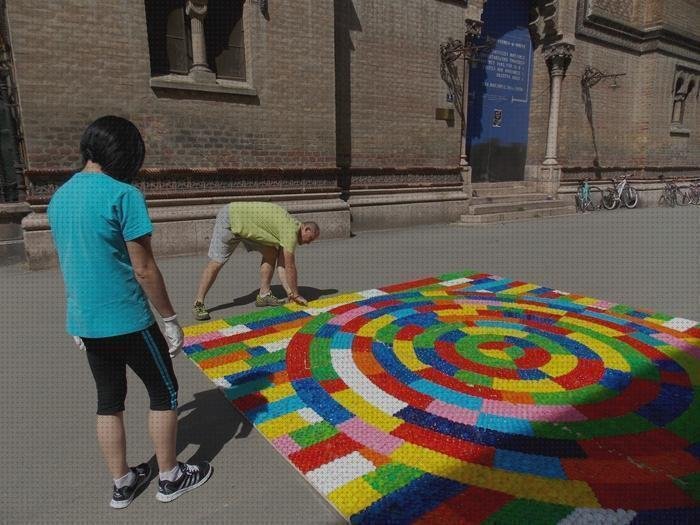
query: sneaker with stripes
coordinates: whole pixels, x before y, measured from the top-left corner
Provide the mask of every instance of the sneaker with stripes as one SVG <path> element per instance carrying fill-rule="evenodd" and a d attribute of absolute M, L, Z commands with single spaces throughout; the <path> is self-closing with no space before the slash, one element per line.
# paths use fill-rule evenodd
<path fill-rule="evenodd" d="M 113 493 L 110 505 L 112 508 L 119 509 L 127 507 L 140 492 L 149 481 L 151 474 L 151 470 L 148 464 L 144 463 L 129 469 L 133 472 L 135 476 L 132 484 L 119 488 L 113 485 Z"/>
<path fill-rule="evenodd" d="M 177 462 L 180 468 L 181 474 L 175 481 L 159 480 L 159 488 L 155 498 L 162 502 L 169 502 L 177 498 L 183 494 L 197 488 L 203 484 L 210 478 L 214 468 L 208 462 L 202 462 L 195 464 L 188 464 Z"/>

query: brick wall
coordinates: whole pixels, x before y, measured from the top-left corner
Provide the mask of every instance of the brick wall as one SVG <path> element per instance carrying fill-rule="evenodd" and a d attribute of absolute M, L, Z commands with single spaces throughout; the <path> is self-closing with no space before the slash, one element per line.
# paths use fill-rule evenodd
<path fill-rule="evenodd" d="M 349 16 L 355 20 L 350 25 L 351 50 L 342 50 L 349 53 L 350 66 L 349 71 L 351 90 L 351 135 L 352 165 L 356 167 L 379 166 L 457 166 L 459 154 L 459 116 L 453 126 L 435 119 L 435 107 L 453 107 L 446 102 L 447 89 L 440 76 L 439 45 L 450 38 L 462 39 L 464 31 L 464 10 L 459 4 L 420 0 L 404 0 L 400 2 L 388 2 L 384 0 L 355 0 L 350 3 Z"/>
<path fill-rule="evenodd" d="M 600 165 L 626 167 L 664 166 L 668 167 L 691 166 L 700 167 L 700 111 L 697 96 L 687 102 L 684 122 L 690 130 L 690 135 L 681 136 L 671 133 L 672 87 L 677 64 L 700 70 L 700 54 L 692 60 L 659 53 L 644 54 L 610 45 L 602 40 L 579 38 L 575 25 L 577 1 L 561 1 L 559 18 L 564 38 L 576 44 L 572 62 L 563 81 L 560 115 L 558 160 L 566 167 L 592 167 L 595 158 L 594 137 Z M 662 23 L 674 28 L 686 31 L 698 41 L 700 37 L 697 20 L 700 15 L 700 3 L 689 1 L 656 2 L 591 0 L 596 8 L 640 29 Z M 549 98 L 549 78 L 539 48 L 535 53 L 535 70 L 532 93 L 528 163 L 535 164 L 542 161 L 546 144 L 547 121 Z M 581 78 L 587 64 L 607 74 L 625 73 L 617 81 L 618 88 L 611 88 L 612 80 L 604 80 L 590 88 L 592 116 L 592 130 L 582 95 Z"/>
<path fill-rule="evenodd" d="M 564 80 L 561 107 L 559 160 L 564 164 L 578 166 L 592 166 L 595 157 L 594 136 L 598 152 L 599 163 L 604 166 L 643 165 L 645 161 L 648 124 L 649 88 L 653 87 L 648 78 L 645 69 L 640 67 L 640 57 L 623 51 L 606 48 L 578 39 L 572 61 Z M 618 88 L 613 88 L 613 80 L 603 80 L 589 88 L 591 123 L 587 115 L 581 79 L 587 66 L 594 67 L 606 74 L 625 74 L 617 79 Z"/>
<path fill-rule="evenodd" d="M 464 16 L 478 16 L 481 2 L 418 0 L 354 0 L 270 2 L 270 20 L 265 19 L 254 2 L 245 2 L 244 15 L 247 56 L 256 97 L 153 90 L 149 85 L 150 75 L 144 1 L 69 0 L 59 3 L 36 0 L 9 2 L 8 6 L 30 169 L 64 168 L 78 165 L 78 139 L 86 124 L 98 116 L 111 112 L 131 118 L 143 131 L 148 147 L 146 166 L 164 168 L 258 167 L 275 168 L 332 168 L 338 163 L 355 167 L 450 167 L 458 165 L 460 127 L 458 117 L 453 125 L 435 119 L 435 108 L 452 107 L 446 100 L 447 89 L 440 77 L 439 46 L 449 38 L 462 39 Z M 609 73 L 625 73 L 614 90 L 604 81 L 591 89 L 593 122 L 600 161 L 603 165 L 700 164 L 697 129 L 685 138 L 670 135 L 671 87 L 676 64 L 697 67 L 697 62 L 657 54 L 641 55 L 586 38 L 576 38 L 576 0 L 560 0 L 559 26 L 565 38 L 576 41 L 575 55 L 563 85 L 558 156 L 563 165 L 590 166 L 594 158 L 593 137 L 581 95 L 580 78 L 587 64 Z M 593 0 L 596 5 L 644 26 L 663 22 L 700 36 L 698 0 L 624 1 Z M 527 164 L 540 164 L 544 157 L 549 107 L 549 76 L 539 48 L 535 51 Z M 697 97 L 689 101 L 685 119 L 697 127 L 699 113 Z"/>
<path fill-rule="evenodd" d="M 34 0 L 9 3 L 9 18 L 13 34 L 19 89 L 22 105 L 30 168 L 55 168 L 76 164 L 79 135 L 91 119 L 110 112 L 129 117 L 142 129 L 148 150 L 146 167 L 211 167 L 215 166 L 278 167 L 335 167 L 334 117 L 335 112 L 332 2 L 271 2 L 269 23 L 262 16 L 254 3 L 246 3 L 244 19 L 253 84 L 259 96 L 251 97 L 164 91 L 155 92 L 149 87 L 150 71 L 144 3 L 83 0 L 57 3 Z"/>
<path fill-rule="evenodd" d="M 700 74 L 700 64 L 668 57 L 658 56 L 650 60 L 650 69 L 653 73 L 657 89 L 653 91 L 650 106 L 650 130 L 655 140 L 651 141 L 649 147 L 649 155 L 650 163 L 657 165 L 671 165 L 675 164 L 700 166 L 700 102 L 698 98 L 697 85 L 686 101 L 685 115 L 683 121 L 683 127 L 689 130 L 689 135 L 679 135 L 672 132 L 671 127 L 673 100 L 673 85 L 677 65 L 684 65 L 692 68 Z"/>
<path fill-rule="evenodd" d="M 668 0 L 661 3 L 663 8 L 662 15 L 663 17 L 662 22 L 680 30 L 691 34 L 696 37 L 700 36 L 700 3 L 696 0 Z"/>
<path fill-rule="evenodd" d="M 270 21 L 264 19 L 255 3 L 245 3 L 244 16 L 247 56 L 257 97 L 154 90 L 149 86 L 150 73 L 144 1 L 114 2 L 107 0 L 72 0 L 60 3 L 41 0 L 10 2 L 8 15 L 12 30 L 30 169 L 77 167 L 79 135 L 88 123 L 100 115 L 112 113 L 131 118 L 141 129 L 147 144 L 146 167 L 235 167 L 324 168 L 336 166 L 336 146 L 350 154 L 353 167 L 457 166 L 459 151 L 459 121 L 452 127 L 435 119 L 435 107 L 449 107 L 439 68 L 439 45 L 449 37 L 462 38 L 464 6 L 458 2 L 357 0 L 270 2 Z M 335 84 L 339 67 L 341 85 Z"/>
<path fill-rule="evenodd" d="M 636 1 L 604 0 L 592 0 L 592 5 L 599 10 L 604 12 L 614 17 L 619 20 L 627 23 L 631 23 L 635 21 L 636 17 L 635 8 Z"/>

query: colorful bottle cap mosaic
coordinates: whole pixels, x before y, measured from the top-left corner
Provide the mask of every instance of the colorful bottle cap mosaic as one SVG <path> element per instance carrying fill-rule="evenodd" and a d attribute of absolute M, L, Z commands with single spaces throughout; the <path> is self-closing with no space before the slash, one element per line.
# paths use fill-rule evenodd
<path fill-rule="evenodd" d="M 186 353 L 289 462 L 351 523 L 700 523 L 700 324 L 688 320 L 649 312 L 497 276 L 467 271 L 313 301 L 307 306 L 287 305 L 186 328 Z"/>

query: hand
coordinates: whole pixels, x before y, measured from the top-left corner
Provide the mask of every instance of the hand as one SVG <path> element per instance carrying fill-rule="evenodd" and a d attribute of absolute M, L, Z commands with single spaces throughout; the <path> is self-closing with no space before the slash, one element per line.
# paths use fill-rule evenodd
<path fill-rule="evenodd" d="M 167 318 L 163 318 L 164 327 L 163 332 L 166 340 L 168 344 L 170 357 L 173 358 L 181 351 L 184 340 L 184 335 L 176 316 L 177 315 Z"/>
<path fill-rule="evenodd" d="M 84 343 L 80 337 L 76 336 L 72 336 L 73 338 L 73 340 L 77 347 L 81 350 L 86 351 L 86 347 Z"/>

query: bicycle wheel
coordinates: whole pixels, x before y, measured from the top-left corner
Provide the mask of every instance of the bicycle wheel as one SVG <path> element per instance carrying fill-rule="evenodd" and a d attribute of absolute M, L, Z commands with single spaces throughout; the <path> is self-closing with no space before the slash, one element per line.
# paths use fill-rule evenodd
<path fill-rule="evenodd" d="M 619 201 L 616 193 L 614 189 L 609 189 L 603 194 L 602 204 L 604 208 L 608 210 L 612 210 L 619 206 Z"/>
<path fill-rule="evenodd" d="M 700 189 L 695 189 L 691 190 L 691 203 L 695 205 L 700 205 Z"/>
<path fill-rule="evenodd" d="M 589 211 L 593 211 L 595 210 L 595 206 L 592 201 L 589 195 L 586 199 L 582 201 L 582 210 L 580 210 L 584 212 Z"/>
<path fill-rule="evenodd" d="M 603 199 L 603 191 L 600 187 L 592 186 L 590 188 L 588 205 L 590 206 L 590 212 L 601 208 Z"/>
<path fill-rule="evenodd" d="M 659 206 L 668 207 L 674 207 L 675 203 L 674 202 L 673 192 L 669 190 L 665 189 L 659 198 L 658 202 Z"/>
<path fill-rule="evenodd" d="M 690 204 L 691 200 L 689 193 L 689 188 L 678 188 L 676 193 L 677 201 L 680 206 L 686 206 Z"/>
<path fill-rule="evenodd" d="M 628 186 L 623 193 L 621 197 L 622 202 L 626 208 L 634 208 L 638 203 L 638 193 L 636 189 L 631 186 Z"/>

